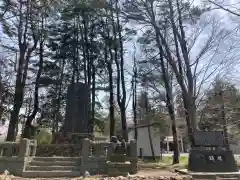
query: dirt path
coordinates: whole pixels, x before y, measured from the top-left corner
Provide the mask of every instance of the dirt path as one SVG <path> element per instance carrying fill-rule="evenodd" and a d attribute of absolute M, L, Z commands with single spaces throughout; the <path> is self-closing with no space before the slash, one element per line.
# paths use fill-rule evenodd
<path fill-rule="evenodd" d="M 136 177 L 132 179 L 136 179 L 134 180 L 142 179 L 146 179 L 143 177 L 150 177 L 147 179 L 154 179 L 158 177 L 174 177 L 178 176 L 179 177 L 184 177 L 182 176 L 181 176 L 176 173 L 165 170 L 157 169 L 143 169 L 145 170 L 141 170 L 136 174 L 132 176 Z M 23 180 L 58 180 L 78 180 L 83 179 L 82 177 L 74 178 L 39 178 L 26 178 L 16 177 L 12 176 L 0 175 L 0 180 L 18 180 L 16 179 Z M 86 180 L 95 179 L 95 180 L 98 179 L 116 179 L 118 180 L 118 178 L 102 178 L 94 176 L 92 177 L 87 177 Z M 131 179 L 132 178 L 127 178 L 127 179 Z M 135 178 L 137 177 L 139 177 L 139 178 Z"/>
<path fill-rule="evenodd" d="M 179 174 L 177 173 L 171 172 L 166 170 L 156 169 L 150 169 L 148 170 L 144 169 L 146 170 L 141 170 L 135 175 L 140 176 L 146 176 L 144 177 L 151 176 L 157 177 L 160 176 L 176 176 Z"/>

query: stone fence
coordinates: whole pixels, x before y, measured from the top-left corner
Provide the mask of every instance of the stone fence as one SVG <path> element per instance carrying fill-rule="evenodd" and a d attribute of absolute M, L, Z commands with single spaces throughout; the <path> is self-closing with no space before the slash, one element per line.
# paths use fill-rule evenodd
<path fill-rule="evenodd" d="M 35 156 L 45 157 L 58 156 L 71 157 L 90 156 L 103 156 L 110 155 L 112 152 L 112 146 L 110 142 L 102 142 L 92 141 L 88 139 L 84 139 L 78 144 L 41 144 L 37 146 Z M 136 144 L 134 140 L 130 141 L 132 142 L 127 143 L 127 147 L 128 151 L 127 154 L 130 155 L 130 149 L 133 149 L 133 141 L 135 145 Z"/>
<path fill-rule="evenodd" d="M 105 163 L 108 159 L 108 156 L 112 154 L 113 150 L 112 148 L 112 144 L 109 142 L 94 142 L 87 139 L 82 140 L 82 161 L 81 165 L 83 169 L 82 168 L 83 173 L 86 170 L 93 174 L 98 173 L 105 173 Z M 137 173 L 137 163 L 138 159 L 137 152 L 137 145 L 135 140 L 131 140 L 127 145 L 127 155 L 128 159 L 131 163 L 131 167 L 129 170 L 130 173 L 133 174 Z"/>
<path fill-rule="evenodd" d="M 91 173 L 105 173 L 105 163 L 108 159 L 108 157 L 112 152 L 112 146 L 110 142 L 95 142 L 88 139 L 82 139 L 81 144 L 55 144 L 37 145 L 37 140 L 21 139 L 20 142 L 4 142 L 0 144 L 0 173 L 7 170 L 13 174 L 21 176 L 22 173 L 35 156 L 46 157 L 62 156 L 63 157 L 79 157 L 80 161 L 81 171 L 83 172 L 87 170 Z M 131 140 L 127 145 L 127 155 L 128 159 L 132 164 L 130 173 L 137 173 L 137 146 L 135 140 Z"/>
<path fill-rule="evenodd" d="M 32 160 L 32 158 L 36 153 L 37 143 L 35 140 L 21 139 L 20 142 L 6 142 L 0 143 L 0 155 L 1 153 L 0 160 L 0 173 L 5 171 L 6 170 L 12 172 L 17 175 L 21 175 L 26 166 L 28 162 Z"/>

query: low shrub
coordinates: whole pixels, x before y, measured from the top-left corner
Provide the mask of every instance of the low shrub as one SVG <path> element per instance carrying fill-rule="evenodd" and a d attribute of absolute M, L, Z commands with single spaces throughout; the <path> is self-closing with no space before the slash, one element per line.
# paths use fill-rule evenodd
<path fill-rule="evenodd" d="M 52 134 L 47 131 L 44 129 L 40 129 L 39 133 L 36 135 L 35 134 L 35 139 L 36 139 L 38 144 L 51 144 L 52 142 Z"/>

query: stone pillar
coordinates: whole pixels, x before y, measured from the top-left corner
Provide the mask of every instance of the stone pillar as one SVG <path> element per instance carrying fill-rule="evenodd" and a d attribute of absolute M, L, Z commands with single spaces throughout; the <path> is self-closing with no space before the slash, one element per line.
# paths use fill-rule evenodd
<path fill-rule="evenodd" d="M 19 145 L 19 150 L 18 157 L 19 159 L 17 163 L 15 163 L 15 169 L 13 171 L 16 175 L 21 176 L 26 167 L 27 163 L 28 164 L 29 159 L 30 147 L 29 149 L 30 144 L 30 140 L 29 140 L 25 138 L 23 139 L 21 139 Z"/>
<path fill-rule="evenodd" d="M 20 140 L 20 144 L 18 145 L 20 145 L 19 150 L 18 157 L 25 158 L 23 157 L 28 157 L 29 155 L 30 147 L 29 149 L 30 141 L 27 139 L 25 138 Z"/>
<path fill-rule="evenodd" d="M 81 162 L 81 171 L 83 174 L 86 170 L 86 165 L 88 164 L 87 161 L 88 160 L 91 146 L 91 143 L 89 139 L 88 138 L 84 138 L 82 141 L 82 146 L 81 153 L 82 157 Z"/>
<path fill-rule="evenodd" d="M 138 170 L 137 166 L 138 160 L 137 147 L 137 143 L 135 139 L 133 139 L 132 141 L 131 139 L 129 146 L 131 147 L 129 148 L 130 152 L 128 153 L 131 153 L 127 156 L 130 156 L 131 168 L 131 169 L 130 173 L 132 174 L 136 174 Z"/>
<path fill-rule="evenodd" d="M 35 156 L 36 155 L 37 145 L 37 140 L 31 140 L 31 144 L 33 147 L 32 153 L 31 156 Z"/>
<path fill-rule="evenodd" d="M 181 152 L 184 152 L 183 141 L 182 135 L 181 137 Z"/>

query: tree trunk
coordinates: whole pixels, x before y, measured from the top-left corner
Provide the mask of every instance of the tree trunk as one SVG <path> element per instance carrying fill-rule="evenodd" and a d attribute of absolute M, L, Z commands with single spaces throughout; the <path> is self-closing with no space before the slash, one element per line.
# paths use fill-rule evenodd
<path fill-rule="evenodd" d="M 133 71 L 132 86 L 133 91 L 132 98 L 132 104 L 133 114 L 134 130 L 134 139 L 137 140 L 138 136 L 137 121 L 137 73 L 136 58 L 135 54 L 136 52 L 136 47 L 134 46 L 135 53 L 134 54 L 134 58 Z"/>
<path fill-rule="evenodd" d="M 58 132 L 59 120 L 58 116 L 61 106 L 61 98 L 63 83 L 64 71 L 65 65 L 65 61 L 63 58 L 62 60 L 60 68 L 61 67 L 60 75 L 58 79 L 60 83 L 59 85 L 56 85 L 56 87 L 58 94 L 57 92 L 56 103 L 54 108 L 53 121 L 54 119 L 53 126 L 52 132 L 55 133 L 53 132 Z"/>
<path fill-rule="evenodd" d="M 125 140 L 128 141 L 127 123 L 126 120 L 126 89 L 125 84 L 124 67 L 124 59 L 123 54 L 124 56 L 123 46 L 123 42 L 122 35 L 121 31 L 122 31 L 119 19 L 119 15 L 118 0 L 116 0 L 115 5 L 116 13 L 117 25 L 117 29 L 119 41 L 120 47 L 120 64 L 119 68 L 120 72 L 118 75 L 119 75 L 119 80 L 121 83 L 119 81 L 119 85 L 120 87 L 120 83 L 121 84 L 122 96 L 120 101 L 120 93 L 118 97 L 118 102 L 120 109 L 121 113 L 122 131 L 122 135 Z"/>
<path fill-rule="evenodd" d="M 96 69 L 94 63 L 94 54 L 91 48 L 89 50 L 90 55 L 89 60 L 90 75 L 90 80 L 92 87 L 92 92 L 91 105 L 90 109 L 91 115 L 89 118 L 89 122 L 88 125 L 89 129 L 89 133 L 93 134 L 92 133 L 94 132 L 95 116 L 95 103 L 96 87 Z M 90 34 L 90 44 L 93 44 L 93 36 L 91 34 L 93 34 L 94 28 L 93 24 L 92 26 L 92 20 L 91 23 L 91 29 L 89 34 Z"/>
<path fill-rule="evenodd" d="M 95 83 L 96 78 L 95 73 L 96 70 L 94 66 L 92 68 L 92 101 L 91 106 L 92 104 L 91 111 L 91 116 L 89 125 L 90 131 L 90 133 L 93 133 L 94 131 L 94 127 L 95 111 L 95 93 L 96 95 L 95 91 L 96 93 L 95 85 L 96 81 Z"/>
<path fill-rule="evenodd" d="M 177 130 L 176 123 L 174 107 L 173 101 L 172 88 L 170 84 L 170 80 L 169 76 L 168 67 L 165 66 L 163 52 L 162 46 L 159 47 L 160 52 L 160 56 L 161 68 L 163 76 L 164 85 L 166 93 L 166 101 L 169 115 L 171 119 L 172 124 L 172 130 L 174 149 L 173 160 L 173 164 L 179 163 L 179 146 Z"/>
<path fill-rule="evenodd" d="M 14 105 L 13 110 L 12 110 L 9 124 L 7 136 L 6 141 L 15 141 L 16 135 L 16 131 L 15 133 L 17 122 L 18 124 L 18 117 L 21 106 L 19 105 L 22 103 L 17 103 L 19 104 Z M 19 99 L 20 101 L 20 98 Z"/>
<path fill-rule="evenodd" d="M 88 58 L 86 50 L 85 43 L 81 43 L 83 51 L 82 54 L 83 52 L 83 69 L 84 73 L 83 71 L 84 75 L 84 83 L 86 84 L 88 83 L 87 74 L 87 56 Z M 81 25 L 79 26 L 81 39 L 83 40 L 84 38 L 83 28 L 81 26 Z"/>
<path fill-rule="evenodd" d="M 25 122 L 25 127 L 22 136 L 24 138 L 30 138 L 34 133 L 34 127 L 32 126 L 32 122 L 36 115 L 38 111 L 39 107 L 39 83 L 42 71 L 43 66 L 43 62 L 44 40 L 42 36 L 40 41 L 39 48 L 39 68 L 37 74 L 35 83 L 34 98 L 34 108 L 32 113 L 27 119 L 26 124 Z M 41 21 L 41 28 L 43 31 L 44 27 L 44 20 L 42 16 Z"/>
<path fill-rule="evenodd" d="M 196 130 L 198 126 L 196 120 L 196 108 L 195 101 L 196 101 L 194 93 L 194 81 L 193 74 L 191 68 L 192 65 L 191 65 L 189 57 L 187 44 L 186 40 L 185 33 L 182 20 L 182 14 L 180 6 L 179 0 L 176 0 L 177 9 L 178 15 L 178 21 L 180 33 L 178 33 L 178 31 L 175 27 L 175 34 L 177 35 L 180 45 L 183 57 L 183 59 L 185 63 L 186 72 L 186 76 L 188 84 L 187 89 L 187 93 L 183 93 L 185 99 L 186 97 L 188 104 L 188 109 L 187 107 L 188 112 L 189 112 L 192 129 L 194 131 Z M 169 0 L 171 10 L 172 8 L 173 10 L 173 6 L 171 1 Z"/>
<path fill-rule="evenodd" d="M 4 109 L 2 104 L 0 104 L 0 120 L 1 120 L 3 115 Z"/>
<path fill-rule="evenodd" d="M 16 135 L 15 133 L 16 125 L 18 122 L 18 117 L 23 101 L 24 86 L 23 85 L 22 80 L 23 72 L 22 74 L 23 68 L 23 63 L 25 59 L 25 47 L 24 49 L 21 45 L 20 52 L 19 63 L 18 70 L 16 78 L 15 90 L 13 104 L 13 110 L 12 110 L 10 119 L 8 131 L 6 141 L 15 141 L 15 137 Z"/>
<path fill-rule="evenodd" d="M 183 95 L 182 95 L 184 110 L 185 108 L 185 117 L 187 126 L 188 138 L 188 139 L 191 144 L 192 147 L 193 143 L 193 135 L 192 137 L 193 133 L 192 122 L 191 121 L 191 117 L 190 117 L 188 108 L 187 104 L 186 100 L 187 102 L 186 97 L 185 99 Z"/>
<path fill-rule="evenodd" d="M 156 161 L 154 160 L 156 160 L 154 148 L 152 138 L 151 132 L 151 128 L 149 124 L 147 130 L 148 128 L 148 134 L 150 146 L 152 155 L 152 160 Z"/>
<path fill-rule="evenodd" d="M 125 105 L 124 103 L 124 108 L 120 108 L 121 113 L 121 117 L 122 121 L 121 120 L 122 128 L 122 136 L 127 143 L 128 141 L 128 133 L 126 123 L 126 110 Z"/>
<path fill-rule="evenodd" d="M 163 79 L 166 92 L 166 101 L 169 114 L 172 124 L 172 131 L 174 147 L 174 151 L 173 164 L 179 163 L 179 148 L 178 137 L 176 127 L 176 123 L 174 107 L 173 103 L 172 90 L 172 89 L 169 83 L 170 83 L 169 77 L 168 68 L 166 68 L 164 60 L 164 46 L 167 51 L 167 57 L 169 58 L 168 62 L 171 66 L 174 72 L 178 78 L 179 85 L 183 85 L 183 77 L 179 78 L 177 75 L 178 70 L 176 64 L 174 64 L 171 60 L 171 54 L 168 48 L 169 48 L 156 22 L 155 16 L 153 8 L 153 3 L 151 3 L 151 15 L 156 36 L 156 40 L 157 44 L 160 54 L 160 58 L 161 70 L 163 74 Z M 179 70 L 181 71 L 182 69 L 181 64 L 179 64 Z M 176 43 L 176 38 L 174 34 L 174 39 Z M 170 15 L 171 13 L 171 8 L 170 10 Z M 176 47 L 178 47 L 177 44 Z M 177 51 L 178 53 L 178 48 Z"/>
<path fill-rule="evenodd" d="M 82 39 L 83 37 L 84 42 L 83 45 L 84 43 L 83 52 L 84 50 L 83 56 L 84 54 L 84 71 L 85 81 L 87 85 L 89 92 L 91 88 L 92 76 L 92 66 L 93 62 L 91 57 L 90 56 L 90 49 L 89 45 L 90 43 L 88 38 L 89 36 L 89 31 L 88 33 L 89 25 L 89 17 L 88 12 L 83 9 L 82 9 L 81 13 L 82 19 L 83 29 L 80 28 Z M 92 109 L 91 103 L 89 103 L 88 110 L 88 121 L 91 117 L 91 107 Z M 91 101 L 91 93 L 89 93 L 88 98 L 89 101 Z M 93 126 L 92 124 L 90 125 L 89 123 L 92 123 L 91 120 L 88 123 L 88 126 Z M 88 128 L 88 132 L 90 132 L 90 128 Z"/>
<path fill-rule="evenodd" d="M 114 97 L 113 80 L 113 71 L 112 69 L 113 57 L 111 49 L 109 49 L 110 59 L 109 63 L 108 61 L 107 64 L 109 76 L 109 109 L 110 125 L 110 139 L 111 137 L 116 135 L 116 131 L 115 124 L 116 126 L 114 115 Z"/>
<path fill-rule="evenodd" d="M 173 32 L 174 38 L 174 44 L 176 48 L 177 55 L 177 59 L 173 58 L 170 46 L 167 41 L 163 34 L 162 34 L 155 17 L 154 6 L 152 0 L 150 3 L 150 8 L 149 15 L 151 18 L 153 27 L 155 31 L 156 36 L 156 40 L 158 48 L 160 47 L 164 47 L 164 56 L 170 65 L 175 75 L 177 81 L 181 89 L 184 101 L 185 107 L 187 112 L 185 113 L 189 116 L 186 116 L 186 120 L 188 128 L 188 132 L 189 136 L 192 136 L 192 129 L 196 129 L 196 111 L 194 111 L 195 107 L 195 101 L 192 91 L 193 93 L 193 77 L 191 71 L 191 67 L 188 56 L 187 52 L 187 48 L 185 40 L 185 35 L 183 31 L 182 30 L 182 26 L 180 9 L 178 7 L 178 14 L 179 12 L 178 20 L 181 27 L 180 26 L 181 35 L 178 31 L 178 28 L 176 28 L 176 23 L 174 17 L 174 12 L 173 8 L 172 1 L 168 0 L 169 5 L 170 15 L 171 27 Z M 183 60 L 180 56 L 178 44 L 180 43 L 180 44 L 183 56 Z M 185 84 L 184 77 L 187 77 L 188 85 Z M 186 65 L 187 73 L 184 73 L 183 69 Z"/>
<path fill-rule="evenodd" d="M 117 38 L 117 30 L 116 25 L 114 20 L 114 16 L 113 9 L 111 11 L 111 20 L 113 32 L 114 42 L 114 60 L 116 65 L 117 77 L 117 102 L 120 109 L 121 115 L 121 121 L 123 122 L 124 120 L 124 115 L 122 113 L 122 109 L 121 94 L 121 90 L 120 92 L 121 86 L 121 73 L 120 64 L 118 60 L 118 48 L 119 40 Z M 124 123 L 122 123 L 122 135 L 124 139 L 125 137 L 125 132 L 123 128 L 124 128 L 123 126 L 125 126 Z M 111 5 L 114 6 L 113 1 L 111 1 Z M 117 6 L 116 4 L 117 2 L 115 3 L 115 7 Z"/>
<path fill-rule="evenodd" d="M 2 107 L 2 104 L 3 104 L 3 90 L 4 90 L 4 87 L 2 82 L 2 76 L 1 76 L 1 72 L 0 72 L 0 107 Z M 1 67 L 0 67 L 1 68 Z M 1 69 L 0 70 L 1 70 Z"/>
<path fill-rule="evenodd" d="M 108 77 L 109 81 L 109 118 L 110 124 L 109 128 L 110 128 L 109 136 L 111 139 L 111 137 L 116 135 L 116 125 L 114 111 L 114 94 L 113 77 L 113 67 L 112 69 L 113 60 L 112 45 L 111 41 L 109 41 L 110 37 L 110 33 L 108 25 L 108 21 L 106 20 L 104 25 L 103 23 L 104 31 L 105 32 L 103 36 L 104 36 L 105 43 L 104 54 L 105 63 L 107 64 Z M 110 56 L 109 58 L 108 56 L 108 51 Z"/>
<path fill-rule="evenodd" d="M 132 93 L 133 98 L 132 102 L 133 114 L 134 130 L 134 139 L 136 140 L 138 139 L 138 135 L 137 122 L 137 108 L 136 110 L 137 106 L 137 92 L 136 79 L 137 73 L 135 69 L 134 72 L 134 76 L 132 82 L 133 80 L 133 86 L 132 84 L 133 90 L 133 95 Z"/>
<path fill-rule="evenodd" d="M 29 61 L 33 51 L 36 49 L 38 41 L 38 37 L 35 33 L 33 29 L 32 30 L 32 35 L 33 41 L 34 43 L 32 47 L 28 47 L 29 45 L 27 33 L 28 33 L 29 27 L 33 23 L 31 17 L 31 13 L 33 13 L 33 10 L 31 1 L 27 0 L 25 4 L 26 8 L 23 7 L 24 3 L 21 2 L 19 6 L 19 10 L 18 37 L 18 44 L 20 52 L 20 56 L 19 56 L 17 73 L 16 78 L 14 97 L 13 104 L 13 111 L 12 109 L 9 125 L 8 132 L 6 140 L 9 141 L 14 141 L 16 137 L 16 133 L 15 131 L 18 120 L 19 113 L 23 103 L 24 93 L 24 89 L 25 87 L 28 70 Z"/>
<path fill-rule="evenodd" d="M 4 97 L 2 92 L 2 94 L 1 97 L 2 95 L 0 102 L 0 120 L 1 120 L 3 115 L 4 109 L 3 104 L 5 100 L 5 98 Z"/>

